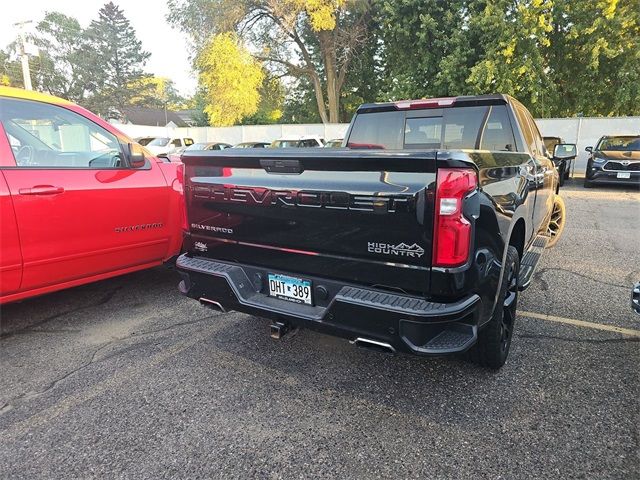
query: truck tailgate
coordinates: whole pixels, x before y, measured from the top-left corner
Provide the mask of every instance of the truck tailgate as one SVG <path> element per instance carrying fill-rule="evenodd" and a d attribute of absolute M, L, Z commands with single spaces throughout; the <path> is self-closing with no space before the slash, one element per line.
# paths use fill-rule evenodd
<path fill-rule="evenodd" d="M 270 271 L 332 278 L 372 286 L 392 285 L 407 292 L 426 293 L 429 289 L 429 270 L 431 262 L 434 193 L 436 174 L 435 152 L 359 151 L 308 149 L 273 150 L 260 152 L 229 149 L 221 152 L 188 152 L 182 158 L 185 164 L 185 190 L 190 233 L 187 248 L 205 257 L 264 267 Z"/>

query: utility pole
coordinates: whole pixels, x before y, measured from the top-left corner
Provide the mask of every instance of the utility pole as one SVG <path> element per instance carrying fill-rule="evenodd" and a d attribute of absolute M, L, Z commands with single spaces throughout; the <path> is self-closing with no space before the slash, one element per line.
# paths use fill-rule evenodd
<path fill-rule="evenodd" d="M 28 21 L 18 22 L 13 25 L 19 28 L 20 49 L 20 53 L 22 69 L 24 88 L 27 90 L 33 90 L 31 79 L 28 55 L 26 49 L 26 43 L 24 30 L 24 26 L 33 22 L 30 20 Z"/>

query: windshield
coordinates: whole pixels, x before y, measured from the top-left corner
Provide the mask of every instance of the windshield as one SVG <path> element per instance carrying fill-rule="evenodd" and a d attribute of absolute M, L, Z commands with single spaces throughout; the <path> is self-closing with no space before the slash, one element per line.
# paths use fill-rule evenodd
<path fill-rule="evenodd" d="M 184 150 L 186 151 L 201 150 L 205 150 L 207 146 L 207 144 L 205 143 L 196 143 L 189 146 Z"/>
<path fill-rule="evenodd" d="M 603 137 L 595 150 L 620 151 L 640 151 L 640 136 L 626 136 L 622 137 Z"/>
<path fill-rule="evenodd" d="M 165 146 L 169 143 L 170 139 L 166 137 L 158 137 L 149 142 L 148 146 Z"/>
<path fill-rule="evenodd" d="M 300 145 L 300 140 L 277 140 L 272 143 L 272 147 L 275 148 L 296 148 Z"/>

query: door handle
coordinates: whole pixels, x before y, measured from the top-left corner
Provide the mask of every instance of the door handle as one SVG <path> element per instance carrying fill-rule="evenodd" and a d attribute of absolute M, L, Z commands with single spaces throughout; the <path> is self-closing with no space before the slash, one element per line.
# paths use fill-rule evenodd
<path fill-rule="evenodd" d="M 64 192 L 64 187 L 57 187 L 49 185 L 38 185 L 30 188 L 25 188 L 19 189 L 18 193 L 21 195 L 49 195 L 60 194 Z"/>

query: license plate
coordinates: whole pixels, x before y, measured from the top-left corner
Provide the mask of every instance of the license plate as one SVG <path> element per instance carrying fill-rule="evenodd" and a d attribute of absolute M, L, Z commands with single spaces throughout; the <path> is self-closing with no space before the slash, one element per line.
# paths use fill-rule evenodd
<path fill-rule="evenodd" d="M 268 273 L 269 295 L 278 298 L 302 304 L 312 305 L 311 281 L 288 276 L 279 274 Z"/>
<path fill-rule="evenodd" d="M 630 172 L 618 172 L 617 174 L 617 178 L 620 179 L 630 179 Z"/>

